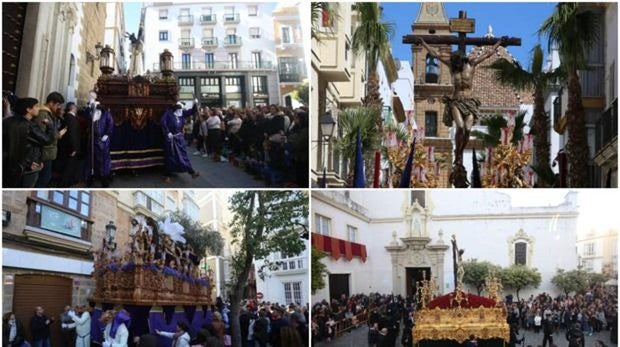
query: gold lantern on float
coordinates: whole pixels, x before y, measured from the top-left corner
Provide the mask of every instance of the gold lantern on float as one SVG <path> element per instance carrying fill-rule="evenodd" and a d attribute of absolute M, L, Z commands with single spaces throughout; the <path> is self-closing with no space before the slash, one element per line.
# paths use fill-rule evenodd
<path fill-rule="evenodd" d="M 173 67 L 173 56 L 171 52 L 169 50 L 165 49 L 160 55 L 160 70 L 164 78 L 171 77 L 172 77 Z"/>
<path fill-rule="evenodd" d="M 100 69 L 103 75 L 107 75 L 112 74 L 114 71 L 115 55 L 115 51 L 109 45 L 105 45 L 102 49 L 100 55 Z"/>

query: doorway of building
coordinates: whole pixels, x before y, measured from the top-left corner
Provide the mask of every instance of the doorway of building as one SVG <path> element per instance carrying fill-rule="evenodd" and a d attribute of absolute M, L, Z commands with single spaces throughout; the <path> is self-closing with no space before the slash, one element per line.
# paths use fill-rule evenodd
<path fill-rule="evenodd" d="M 60 328 L 59 315 L 63 311 L 65 306 L 72 304 L 72 286 L 73 280 L 67 277 L 48 275 L 36 275 L 16 275 L 14 284 L 13 307 L 16 316 L 23 324 L 26 332 L 30 331 L 30 321 L 33 315 L 36 306 L 42 306 L 47 317 L 54 317 L 55 323 L 50 325 L 51 339 L 52 346 L 59 346 L 63 345 Z"/>
<path fill-rule="evenodd" d="M 349 290 L 349 280 L 350 274 L 329 274 L 329 281 L 330 301 L 334 299 L 339 300 L 344 293 L 347 297 L 350 295 Z"/>
<path fill-rule="evenodd" d="M 417 294 L 418 287 L 418 283 L 424 279 L 429 280 L 431 277 L 431 271 L 430 267 L 407 267 L 406 270 L 406 292 L 408 297 L 412 297 L 412 296 Z"/>

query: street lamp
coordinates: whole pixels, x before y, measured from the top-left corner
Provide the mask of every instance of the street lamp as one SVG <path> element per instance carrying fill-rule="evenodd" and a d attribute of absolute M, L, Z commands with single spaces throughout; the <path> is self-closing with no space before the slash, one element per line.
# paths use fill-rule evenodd
<path fill-rule="evenodd" d="M 115 226 L 113 221 L 111 221 L 105 226 L 106 230 L 108 248 L 113 251 L 116 249 L 116 243 L 114 242 L 116 231 L 116 226 Z"/>
<path fill-rule="evenodd" d="M 321 134 L 323 138 L 323 142 L 329 142 L 329 141 L 333 135 L 336 123 L 331 114 L 331 111 L 327 111 L 320 119 L 319 121 L 321 132 Z"/>
<path fill-rule="evenodd" d="M 115 53 L 114 49 L 107 45 L 101 50 L 100 57 L 100 68 L 101 72 L 105 75 L 113 73 L 114 69 L 114 65 L 115 59 L 114 60 Z"/>

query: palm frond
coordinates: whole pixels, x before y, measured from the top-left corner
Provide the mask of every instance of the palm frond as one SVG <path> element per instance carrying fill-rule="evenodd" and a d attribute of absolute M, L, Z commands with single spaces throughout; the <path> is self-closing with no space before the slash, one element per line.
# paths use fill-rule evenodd
<path fill-rule="evenodd" d="M 544 56 L 543 51 L 539 43 L 532 50 L 532 57 L 530 69 L 531 73 L 535 76 L 539 76 L 542 74 L 543 64 L 543 60 Z"/>
<path fill-rule="evenodd" d="M 327 20 L 326 27 L 334 27 L 335 23 L 341 18 L 339 12 L 339 6 L 337 3 L 323 2 L 311 2 L 311 37 L 319 42 L 320 42 L 319 28 L 322 21 L 324 13 L 328 14 Z"/>
<path fill-rule="evenodd" d="M 523 69 L 518 62 L 511 62 L 504 58 L 497 60 L 487 67 L 494 70 L 495 79 L 502 84 L 511 86 L 516 89 L 521 90 L 531 88 L 534 84 L 534 78 L 533 74 Z"/>
<path fill-rule="evenodd" d="M 360 129 L 362 147 L 365 157 L 369 154 L 380 148 L 382 135 L 376 126 L 377 120 L 380 116 L 377 110 L 373 108 L 364 108 L 363 107 L 346 109 L 338 113 L 338 126 L 342 136 L 335 141 L 336 147 L 340 154 L 346 158 L 355 158 L 355 153 L 357 129 Z"/>
<path fill-rule="evenodd" d="M 354 9 L 359 12 L 360 20 L 360 24 L 353 34 L 351 47 L 354 53 L 357 54 L 364 51 L 370 71 L 374 71 L 378 62 L 389 49 L 389 43 L 396 26 L 392 23 L 382 22 L 382 18 L 381 9 L 378 3 L 366 2 L 354 3 Z"/>

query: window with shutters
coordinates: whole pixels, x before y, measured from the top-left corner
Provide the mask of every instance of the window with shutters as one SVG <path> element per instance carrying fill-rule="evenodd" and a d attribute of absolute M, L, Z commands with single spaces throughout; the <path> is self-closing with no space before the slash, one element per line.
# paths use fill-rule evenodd
<path fill-rule="evenodd" d="M 315 214 L 315 222 L 316 232 L 322 235 L 330 236 L 331 223 L 331 219 L 326 217 L 319 214 Z"/>

